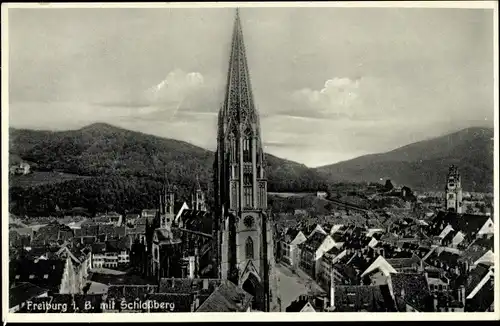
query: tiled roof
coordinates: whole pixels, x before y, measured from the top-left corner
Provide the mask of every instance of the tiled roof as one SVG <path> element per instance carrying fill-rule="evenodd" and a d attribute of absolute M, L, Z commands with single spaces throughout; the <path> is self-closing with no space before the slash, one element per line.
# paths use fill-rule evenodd
<path fill-rule="evenodd" d="M 224 281 L 200 306 L 196 312 L 244 312 L 251 306 L 252 296 L 240 288 L 230 281 Z"/>
<path fill-rule="evenodd" d="M 398 307 L 402 301 L 403 301 L 417 310 L 421 312 L 429 310 L 430 293 L 425 275 L 417 273 L 398 273 L 391 275 L 392 286 L 394 295 L 398 302 Z M 404 299 L 401 295 L 404 294 Z M 406 312 L 406 309 L 402 310 Z"/>
<path fill-rule="evenodd" d="M 326 235 L 325 235 L 320 232 L 316 232 L 313 234 L 303 243 L 302 244 L 303 247 L 310 248 L 313 250 L 317 250 L 321 245 L 325 239 L 326 237 Z"/>
<path fill-rule="evenodd" d="M 342 277 L 342 281 L 344 285 L 351 284 L 357 284 L 359 281 L 359 277 L 357 276 L 361 274 L 361 272 L 357 273 L 354 267 L 345 264 L 337 263 L 332 266 L 332 268 L 336 270 Z"/>
<path fill-rule="evenodd" d="M 285 241 L 288 243 L 292 242 L 297 236 L 299 234 L 300 230 L 295 228 L 289 228 L 285 234 Z"/>
<path fill-rule="evenodd" d="M 44 260 L 34 261 L 23 259 L 21 260 L 15 260 L 10 262 L 9 267 L 9 272 L 10 284 L 13 284 L 21 282 L 28 282 L 46 289 L 59 292 L 59 287 L 61 283 L 65 265 L 65 261 L 57 259 L 51 260 Z"/>
<path fill-rule="evenodd" d="M 33 241 L 35 243 L 42 244 L 46 244 L 56 242 L 60 239 L 65 240 L 69 239 L 73 237 L 73 233 L 72 229 L 67 226 L 54 221 L 40 228 L 35 234 Z"/>
<path fill-rule="evenodd" d="M 489 267 L 482 264 L 478 264 L 478 266 L 471 271 L 468 275 L 465 286 L 466 294 L 467 297 L 476 287 L 489 271 Z"/>
<path fill-rule="evenodd" d="M 472 245 L 463 252 L 461 256 L 458 260 L 460 262 L 467 262 L 470 264 L 472 264 L 484 255 L 489 249 L 476 245 Z"/>
<path fill-rule="evenodd" d="M 438 235 L 448 224 L 452 226 L 455 231 L 459 230 L 463 233 L 469 238 L 474 237 L 480 229 L 486 222 L 491 217 L 489 216 L 466 214 L 459 214 L 452 212 L 445 212 L 441 211 L 433 220 L 430 227 L 430 233 L 433 235 Z"/>
<path fill-rule="evenodd" d="M 460 255 L 455 253 L 450 252 L 445 250 L 440 253 L 437 258 L 440 261 L 446 264 L 448 265 L 446 266 L 453 268 L 456 266 L 457 266 Z"/>
<path fill-rule="evenodd" d="M 302 297 L 302 296 L 296 300 L 291 303 L 287 308 L 286 306 L 286 312 L 299 312 L 303 309 L 305 305 L 309 303 L 310 299 L 305 297 L 306 296 Z"/>
<path fill-rule="evenodd" d="M 16 306 L 33 298 L 43 294 L 48 290 L 27 282 L 23 282 L 9 289 L 9 307 L 11 308 Z"/>
<path fill-rule="evenodd" d="M 466 300 L 465 311 L 470 311 L 485 312 L 494 302 L 494 294 L 495 290 L 493 277 L 477 292 L 475 296 L 471 299 Z"/>
<path fill-rule="evenodd" d="M 376 312 L 391 311 L 390 304 L 384 296 L 379 286 L 363 285 L 335 285 L 334 292 L 335 304 L 335 311 L 340 312 L 361 312 L 359 311 Z"/>
<path fill-rule="evenodd" d="M 475 240 L 473 245 L 479 246 L 484 248 L 493 250 L 494 246 L 494 238 L 492 237 L 488 237 L 490 238 L 479 238 Z"/>
<path fill-rule="evenodd" d="M 389 264 L 394 268 L 397 270 L 397 269 L 408 268 L 419 267 L 420 263 L 420 259 L 415 256 L 413 256 L 409 258 L 396 258 L 386 259 Z"/>

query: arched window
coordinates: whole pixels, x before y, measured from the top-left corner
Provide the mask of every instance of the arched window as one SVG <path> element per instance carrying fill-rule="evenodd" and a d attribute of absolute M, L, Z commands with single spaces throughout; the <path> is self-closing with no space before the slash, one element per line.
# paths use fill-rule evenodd
<path fill-rule="evenodd" d="M 252 237 L 248 237 L 246 241 L 245 247 L 246 255 L 246 259 L 253 259 L 254 257 L 254 251 L 253 240 L 250 238 Z"/>

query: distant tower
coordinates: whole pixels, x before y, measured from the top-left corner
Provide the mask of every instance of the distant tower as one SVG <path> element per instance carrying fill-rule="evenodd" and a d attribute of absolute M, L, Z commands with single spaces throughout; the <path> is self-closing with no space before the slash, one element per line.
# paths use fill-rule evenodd
<path fill-rule="evenodd" d="M 458 213 L 462 213 L 463 211 L 462 194 L 461 179 L 460 175 L 456 166 L 451 165 L 449 169 L 445 191 L 445 206 L 446 210 Z"/>
<path fill-rule="evenodd" d="M 175 216 L 174 212 L 175 194 L 175 187 L 171 186 L 165 178 L 165 182 L 163 186 L 163 194 L 160 199 L 160 227 L 154 230 L 152 244 L 152 274 L 158 279 L 165 277 L 181 277 L 181 259 L 182 255 L 181 250 L 181 240 L 174 236 L 171 227 Z"/>
<path fill-rule="evenodd" d="M 196 180 L 196 184 L 193 192 L 191 201 L 192 203 L 192 209 L 196 211 L 200 211 L 205 212 L 207 211 L 206 198 L 205 193 L 202 189 L 197 176 Z"/>
<path fill-rule="evenodd" d="M 218 230 L 218 240 L 216 246 L 218 252 L 217 265 L 220 278 L 230 280 L 254 296 L 254 309 L 262 311 L 279 311 L 277 279 L 275 268 L 273 231 L 271 218 L 267 215 L 267 182 L 264 169 L 265 165 L 263 148 L 261 139 L 259 119 L 253 97 L 246 57 L 240 18 L 237 10 L 235 18 L 224 103 L 219 113 L 218 130 L 218 143 L 214 167 L 215 173 L 215 221 L 214 230 Z"/>
<path fill-rule="evenodd" d="M 162 188 L 162 194 L 160 194 L 160 228 L 164 229 L 171 226 L 173 221 L 175 217 L 174 209 L 175 201 L 175 186 L 171 185 L 165 175 L 163 187 Z"/>

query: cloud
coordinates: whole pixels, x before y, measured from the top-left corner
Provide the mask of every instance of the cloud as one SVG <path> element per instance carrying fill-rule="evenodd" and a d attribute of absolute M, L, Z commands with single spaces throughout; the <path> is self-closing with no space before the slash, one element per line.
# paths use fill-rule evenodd
<path fill-rule="evenodd" d="M 167 74 L 165 78 L 147 89 L 136 91 L 126 95 L 120 94 L 118 99 L 111 99 L 107 101 L 103 101 L 97 104 L 105 106 L 120 107 L 139 107 L 156 106 L 178 104 L 190 99 L 198 97 L 202 94 L 206 93 L 210 85 L 205 84 L 205 78 L 200 72 L 189 72 L 187 73 L 180 69 L 175 69 Z"/>
<path fill-rule="evenodd" d="M 145 98 L 150 102 L 155 104 L 162 103 L 182 103 L 187 97 L 194 96 L 204 87 L 204 76 L 198 72 L 192 72 L 186 73 L 179 69 L 178 69 L 171 72 L 160 82 L 149 89 L 144 94 Z"/>
<path fill-rule="evenodd" d="M 157 119 L 172 119 L 181 112 L 204 113 L 216 113 L 219 108 L 215 101 L 217 97 L 215 93 L 217 90 L 217 83 L 214 79 L 208 78 L 208 82 L 204 75 L 199 72 L 185 72 L 180 69 L 175 69 L 167 74 L 165 78 L 147 89 L 135 93 L 133 92 L 124 98 L 122 95 L 120 100 L 114 100 L 98 103 L 98 105 L 105 107 L 128 109 L 127 113 L 130 119 L 154 120 Z M 127 115 L 121 114 L 122 119 L 127 119 Z"/>
<path fill-rule="evenodd" d="M 292 110 L 289 114 L 298 116 L 324 118 L 335 120 L 340 120 L 344 119 L 355 120 L 370 118 L 374 118 L 377 111 L 373 106 L 373 98 L 375 94 L 374 89 L 376 89 L 378 81 L 373 78 L 361 78 L 353 79 L 345 77 L 335 77 L 325 81 L 323 88 L 317 90 L 309 88 L 304 88 L 293 92 L 291 97 L 293 105 Z M 372 99 L 372 106 L 366 106 L 368 99 Z"/>

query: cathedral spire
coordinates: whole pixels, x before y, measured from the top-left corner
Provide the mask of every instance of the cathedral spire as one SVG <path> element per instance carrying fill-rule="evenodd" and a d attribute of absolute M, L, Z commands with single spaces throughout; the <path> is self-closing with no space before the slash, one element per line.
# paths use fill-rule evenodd
<path fill-rule="evenodd" d="M 253 123 L 258 124 L 258 118 L 255 109 L 254 100 L 252 92 L 250 78 L 247 61 L 239 10 L 237 7 L 235 16 L 231 46 L 231 52 L 229 62 L 226 91 L 226 95 L 224 103 L 223 113 L 227 127 L 229 132 L 236 132 L 237 126 L 241 124 L 248 126 Z"/>

